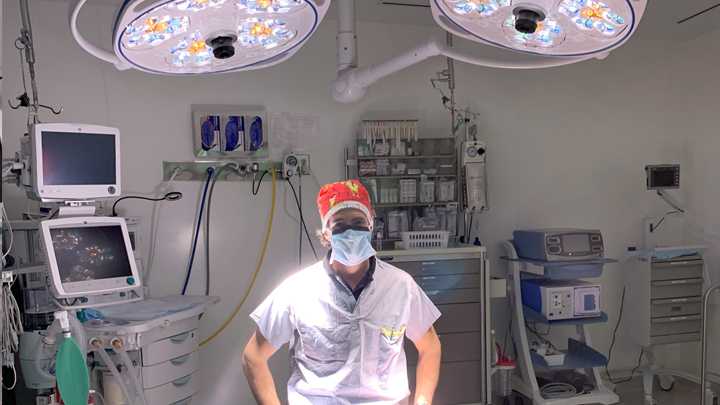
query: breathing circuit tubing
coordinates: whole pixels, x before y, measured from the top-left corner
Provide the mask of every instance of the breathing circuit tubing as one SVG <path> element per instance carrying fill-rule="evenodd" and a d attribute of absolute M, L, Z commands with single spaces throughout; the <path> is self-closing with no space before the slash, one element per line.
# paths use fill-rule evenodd
<path fill-rule="evenodd" d="M 209 342 L 219 335 L 231 322 L 240 310 L 250 293 L 259 273 L 267 248 L 272 227 L 274 213 L 276 194 L 276 180 L 275 169 L 271 167 L 268 171 L 269 171 L 272 177 L 272 198 L 270 215 L 266 237 L 259 262 L 251 282 L 242 300 L 228 320 L 223 324 L 221 328 L 210 337 L 204 341 L 200 343 L 200 347 Z"/>

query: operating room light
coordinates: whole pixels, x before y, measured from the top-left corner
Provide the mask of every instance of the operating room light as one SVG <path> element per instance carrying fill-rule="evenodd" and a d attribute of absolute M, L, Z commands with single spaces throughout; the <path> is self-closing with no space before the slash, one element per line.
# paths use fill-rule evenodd
<path fill-rule="evenodd" d="M 113 37 L 114 54 L 88 42 L 77 30 L 77 15 L 86 0 L 80 0 L 71 16 L 71 29 L 78 43 L 89 52 L 100 58 L 115 64 L 120 69 L 134 68 L 154 73 L 177 75 L 192 75 L 256 69 L 280 63 L 294 54 L 307 40 L 317 27 L 329 7 L 330 0 L 132 0 L 123 2 L 118 8 Z"/>
<path fill-rule="evenodd" d="M 436 22 L 450 32 L 470 40 L 525 53 L 542 56 L 576 57 L 583 56 L 603 56 L 626 41 L 636 28 L 645 8 L 647 0 L 606 0 L 602 1 L 586 0 L 430 0 Z"/>

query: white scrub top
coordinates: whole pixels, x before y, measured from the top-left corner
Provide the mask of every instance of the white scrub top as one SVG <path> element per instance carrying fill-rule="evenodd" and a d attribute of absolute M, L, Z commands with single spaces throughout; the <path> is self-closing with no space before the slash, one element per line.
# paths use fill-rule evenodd
<path fill-rule="evenodd" d="M 288 384 L 288 405 L 348 405 L 365 404 L 384 405 L 407 404 L 409 395 L 406 359 L 403 344 L 403 335 L 414 341 L 422 337 L 441 314 L 408 273 L 377 259 L 372 280 L 363 290 L 357 301 L 348 287 L 327 263 L 326 259 L 289 277 L 250 315 L 270 344 L 277 349 L 289 341 L 291 375 Z"/>

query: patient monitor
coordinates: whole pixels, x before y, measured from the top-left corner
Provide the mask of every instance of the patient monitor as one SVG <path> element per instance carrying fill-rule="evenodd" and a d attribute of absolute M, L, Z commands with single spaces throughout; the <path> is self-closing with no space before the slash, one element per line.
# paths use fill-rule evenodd
<path fill-rule="evenodd" d="M 48 271 L 48 287 L 60 306 L 74 309 L 91 306 L 96 307 L 121 302 L 128 302 L 142 299 L 142 283 L 132 251 L 132 245 L 124 218 L 98 217 L 69 217 L 69 218 L 40 221 L 41 243 Z"/>
<path fill-rule="evenodd" d="M 21 139 L 21 151 L 19 159 L 23 165 L 20 182 L 29 199 L 47 202 L 58 202 L 104 200 L 116 198 L 121 194 L 119 129 L 115 128 L 86 124 L 50 123 L 29 125 L 28 134 Z"/>

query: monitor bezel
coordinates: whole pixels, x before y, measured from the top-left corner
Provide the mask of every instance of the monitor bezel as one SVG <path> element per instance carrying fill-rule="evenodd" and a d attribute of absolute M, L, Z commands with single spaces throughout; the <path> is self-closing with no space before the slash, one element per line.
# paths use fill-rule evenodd
<path fill-rule="evenodd" d="M 646 165 L 646 185 L 648 190 L 657 190 L 680 189 L 679 180 L 678 185 L 668 186 L 658 186 L 654 184 L 655 175 L 656 171 L 661 170 L 672 170 L 679 174 L 680 170 L 680 164 L 665 164 L 661 165 Z"/>
<path fill-rule="evenodd" d="M 35 124 L 31 126 L 32 137 L 33 163 L 34 170 L 33 177 L 33 192 L 42 202 L 67 201 L 89 201 L 108 200 L 118 198 L 121 194 L 121 157 L 119 129 L 110 127 L 88 124 L 49 123 L 45 124 Z M 43 132 L 55 132 L 78 133 L 110 135 L 114 136 L 115 144 L 115 184 L 86 185 L 46 185 L 44 181 L 42 152 Z M 108 191 L 111 186 L 116 190 L 112 194 Z"/>
<path fill-rule="evenodd" d="M 133 254 L 126 223 L 123 218 L 99 217 L 74 217 L 40 221 L 41 241 L 45 255 L 50 284 L 58 299 L 104 294 L 134 290 L 143 287 L 141 282 Z M 104 226 L 120 226 L 124 241 L 126 253 L 128 257 L 133 280 L 133 284 L 127 284 L 128 277 L 120 277 L 78 282 L 63 283 L 60 276 L 54 249 L 52 243 L 51 230 L 59 228 L 87 228 Z"/>

